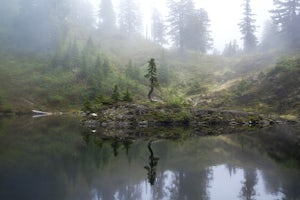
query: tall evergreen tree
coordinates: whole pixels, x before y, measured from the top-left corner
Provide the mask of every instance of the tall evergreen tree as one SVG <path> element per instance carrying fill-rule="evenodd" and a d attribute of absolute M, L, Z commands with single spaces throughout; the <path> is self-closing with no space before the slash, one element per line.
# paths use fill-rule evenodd
<path fill-rule="evenodd" d="M 184 40 L 187 48 L 192 50 L 197 51 L 204 53 L 208 50 L 212 48 L 212 39 L 210 35 L 210 31 L 209 29 L 210 25 L 210 21 L 208 17 L 208 13 L 203 9 L 198 9 L 200 10 L 195 10 L 191 13 L 190 18 L 187 23 L 187 29 L 188 29 L 185 33 Z"/>
<path fill-rule="evenodd" d="M 119 25 L 120 31 L 128 35 L 130 35 L 135 34 L 140 32 L 141 26 L 142 25 L 140 13 L 138 5 L 136 1 L 134 0 L 122 0 L 120 3 L 119 23 Z"/>
<path fill-rule="evenodd" d="M 275 48 L 282 47 L 282 42 L 283 40 L 280 34 L 277 33 L 279 33 L 278 26 L 271 21 L 266 21 L 264 25 L 262 35 L 262 39 L 260 45 L 260 49 L 264 51 L 269 50 L 271 50 Z"/>
<path fill-rule="evenodd" d="M 212 43 L 212 39 L 210 37 L 209 25 L 209 21 L 207 12 L 203 9 L 198 9 L 200 10 L 195 9 L 194 2 L 191 0 L 181 0 L 177 2 L 173 0 L 168 0 L 168 6 L 170 11 L 169 13 L 168 20 L 170 28 L 168 33 L 175 47 L 181 51 L 188 49 L 202 52 L 206 52 L 210 48 Z"/>
<path fill-rule="evenodd" d="M 101 0 L 100 8 L 99 12 L 99 16 L 100 22 L 99 27 L 102 33 L 103 32 L 110 33 L 115 30 L 116 26 L 116 18 L 114 9 L 111 0 Z"/>
<path fill-rule="evenodd" d="M 194 7 L 193 2 L 190 0 L 181 0 L 177 2 L 173 0 L 169 0 L 168 3 L 169 13 L 168 20 L 170 28 L 168 33 L 170 36 L 173 43 L 176 48 L 181 50 L 182 52 L 185 48 L 184 43 L 185 26 L 186 24 L 187 18 L 189 18 L 190 12 L 193 11 Z"/>
<path fill-rule="evenodd" d="M 257 39 L 255 35 L 256 27 L 254 24 L 256 20 L 252 17 L 254 17 L 254 14 L 252 14 L 252 10 L 250 4 L 250 0 L 243 0 L 245 1 L 243 5 L 244 9 L 243 16 L 244 14 L 244 16 L 239 24 L 240 29 L 244 46 L 244 51 L 248 53 L 251 52 L 253 52 L 256 48 L 257 43 Z"/>
<path fill-rule="evenodd" d="M 68 9 L 67 13 L 69 13 L 67 19 L 69 26 L 74 26 L 74 25 L 81 30 L 86 32 L 87 30 L 92 31 L 95 23 L 95 19 L 93 9 L 94 9 L 89 0 L 68 0 L 60 1 L 62 0 L 59 1 L 61 2 L 68 2 L 67 5 L 67 9 Z M 60 0 L 55 0 L 53 1 L 58 1 Z"/>
<path fill-rule="evenodd" d="M 300 0 L 274 0 L 274 9 L 271 11 L 272 15 L 273 22 L 278 25 L 279 29 L 280 32 L 286 41 L 290 48 L 299 48 L 300 46 Z"/>
<path fill-rule="evenodd" d="M 156 43 L 162 45 L 166 43 L 165 34 L 165 30 L 166 30 L 163 19 L 161 15 L 157 9 L 155 7 L 152 12 L 152 25 L 151 29 L 152 35 L 152 40 Z"/>

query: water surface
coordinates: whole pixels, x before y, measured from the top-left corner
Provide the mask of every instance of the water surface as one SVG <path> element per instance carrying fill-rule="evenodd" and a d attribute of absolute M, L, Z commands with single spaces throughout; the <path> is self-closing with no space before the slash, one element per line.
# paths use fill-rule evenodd
<path fill-rule="evenodd" d="M 271 200 L 277 199 L 284 200 L 300 199 L 300 139 L 299 126 L 281 126 L 256 130 L 249 127 L 240 128 L 220 129 L 212 126 L 210 133 L 221 132 L 225 133 L 218 136 L 197 136 L 205 130 L 201 129 L 196 131 L 185 128 L 168 129 L 139 129 L 130 131 L 136 135 L 167 135 L 172 133 L 183 136 L 173 140 L 152 138 L 153 142 L 148 147 L 149 141 L 144 138 L 136 141 L 103 139 L 102 132 L 109 131 L 99 129 L 95 132 L 81 127 L 78 119 L 63 117 L 50 117 L 33 119 L 25 118 L 0 118 L 0 200 L 7 200 L 92 200 L 104 200 L 117 199 L 128 200 L 176 199 L 180 200 L 189 199 L 218 200 L 222 199 Z M 121 130 L 108 130 L 112 132 L 122 134 Z"/>

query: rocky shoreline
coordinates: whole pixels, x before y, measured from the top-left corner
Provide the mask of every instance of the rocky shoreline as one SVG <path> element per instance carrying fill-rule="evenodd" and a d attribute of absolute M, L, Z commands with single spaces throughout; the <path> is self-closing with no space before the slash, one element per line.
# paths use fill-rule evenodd
<path fill-rule="evenodd" d="M 95 113 L 89 114 L 83 121 L 84 126 L 91 127 L 114 127 L 118 128 L 135 127 L 145 127 L 168 126 L 190 126 L 195 127 L 203 125 L 220 125 L 229 126 L 240 125 L 263 126 L 268 126 L 276 124 L 297 123 L 292 121 L 283 120 L 276 116 L 270 116 L 254 113 L 248 113 L 236 111 L 229 111 L 210 109 L 190 108 L 186 108 L 162 106 L 158 106 L 134 104 L 120 104 L 102 109 Z"/>

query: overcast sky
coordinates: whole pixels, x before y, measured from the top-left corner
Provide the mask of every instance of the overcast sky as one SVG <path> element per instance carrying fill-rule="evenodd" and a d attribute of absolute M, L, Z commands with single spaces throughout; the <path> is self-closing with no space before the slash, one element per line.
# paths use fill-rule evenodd
<path fill-rule="evenodd" d="M 238 25 L 242 17 L 242 5 L 245 0 L 194 0 L 197 8 L 204 8 L 208 12 L 209 18 L 211 21 L 211 26 L 212 36 L 214 40 L 214 47 L 222 52 L 225 44 L 234 39 L 238 40 L 239 45 L 243 43 L 240 40 L 241 37 Z M 258 27 L 256 35 L 260 40 L 260 37 L 264 23 L 270 18 L 269 10 L 273 9 L 272 8 L 272 4 L 273 0 L 251 0 L 251 7 L 256 20 L 256 24 Z M 137 0 L 141 2 L 140 4 L 144 19 L 144 26 L 146 27 L 148 22 L 151 15 L 151 7 L 153 6 L 157 7 L 160 12 L 164 15 L 167 15 L 166 0 Z M 99 6 L 101 0 L 91 0 L 95 5 Z M 119 6 L 118 5 L 119 0 L 112 0 L 115 6 Z M 146 28 L 145 29 L 146 34 Z"/>

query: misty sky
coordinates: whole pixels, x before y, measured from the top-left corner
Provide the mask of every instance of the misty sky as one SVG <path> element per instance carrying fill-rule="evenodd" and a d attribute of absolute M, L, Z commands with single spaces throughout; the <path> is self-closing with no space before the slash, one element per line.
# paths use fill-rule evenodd
<path fill-rule="evenodd" d="M 241 6 L 245 0 L 194 0 L 197 8 L 204 8 L 208 12 L 211 22 L 211 26 L 212 36 L 214 40 L 214 47 L 222 52 L 225 44 L 231 40 L 236 39 L 241 46 L 242 42 L 240 40 L 241 37 L 238 25 L 242 17 L 242 8 Z M 251 7 L 256 20 L 257 20 L 256 24 L 258 27 L 256 34 L 259 39 L 262 31 L 263 26 L 266 20 L 270 18 L 269 10 L 273 9 L 272 8 L 272 4 L 273 0 L 251 0 Z M 168 10 L 166 7 L 166 0 L 138 0 L 142 3 L 140 4 L 144 19 L 145 35 L 147 28 L 147 24 L 149 24 L 149 20 L 151 15 L 151 7 L 155 6 L 166 17 Z M 99 6 L 101 0 L 90 0 L 95 6 Z M 117 8 L 119 0 L 111 0 Z"/>

